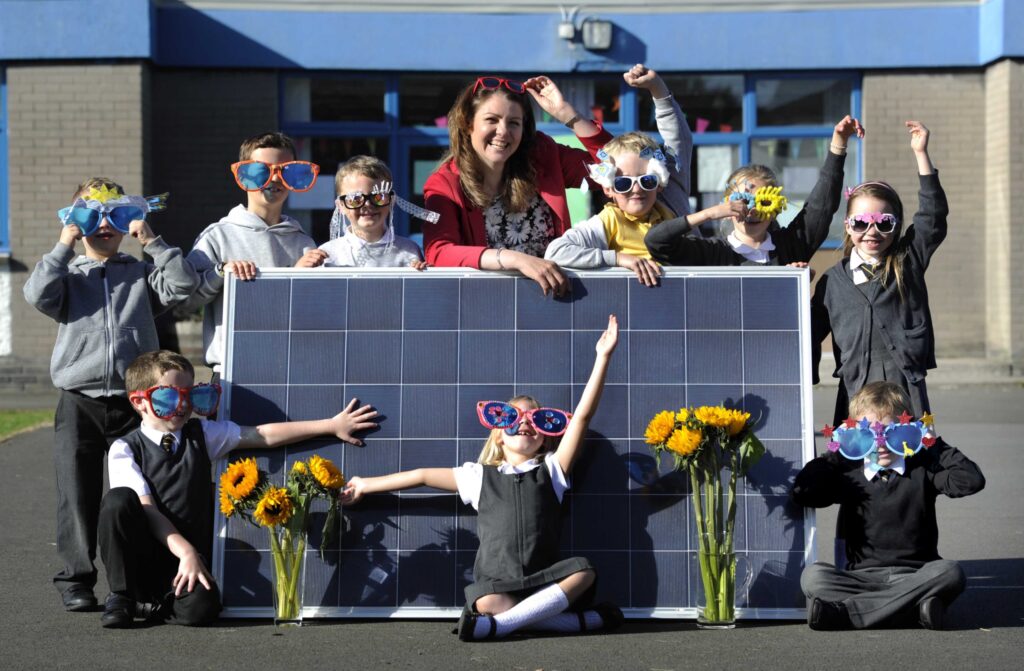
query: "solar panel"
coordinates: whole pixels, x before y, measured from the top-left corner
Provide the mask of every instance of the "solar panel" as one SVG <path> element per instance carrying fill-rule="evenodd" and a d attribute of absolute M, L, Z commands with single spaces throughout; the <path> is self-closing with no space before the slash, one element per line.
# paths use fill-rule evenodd
<path fill-rule="evenodd" d="M 629 272 L 617 269 L 572 273 L 572 296 L 564 299 L 543 298 L 535 282 L 516 276 L 463 269 L 430 269 L 424 273 L 395 269 L 267 270 L 254 282 L 229 281 L 226 294 L 227 351 L 223 416 L 244 425 L 335 415 L 353 396 L 376 407 L 385 417 L 361 448 L 325 438 L 278 450 L 246 452 L 281 483 L 292 461 L 317 454 L 334 460 L 346 474 L 372 476 L 421 467 L 452 467 L 476 460 L 487 434 L 475 416 L 475 402 L 529 394 L 548 406 L 573 409 L 593 365 L 594 345 L 612 312 L 620 318 L 620 341 L 608 372 L 605 390 L 563 509 L 562 552 L 589 557 L 598 572 L 598 599 L 617 602 L 629 617 L 696 617 L 700 594 L 693 515 L 685 476 L 672 472 L 667 459 L 658 467 L 642 436 L 648 421 L 658 410 L 723 403 L 752 412 L 767 453 L 740 486 L 735 545 L 739 557 L 737 597 L 740 618 L 802 618 L 805 611 L 798 578 L 806 560 L 813 561 L 813 513 L 791 505 L 787 495 L 793 476 L 813 454 L 809 359 L 808 284 L 806 271 L 783 268 L 667 269 L 659 288 L 643 287 Z M 306 554 L 305 616 L 412 617 L 458 616 L 477 547 L 475 512 L 454 494 L 426 488 L 369 497 L 345 511 L 345 529 L 321 557 L 314 548 Z M 269 544 L 266 532 L 242 520 L 219 517 L 214 562 L 227 616 L 270 616 L 272 601 Z M 317 548 L 325 507 L 314 510 L 310 547 Z"/>

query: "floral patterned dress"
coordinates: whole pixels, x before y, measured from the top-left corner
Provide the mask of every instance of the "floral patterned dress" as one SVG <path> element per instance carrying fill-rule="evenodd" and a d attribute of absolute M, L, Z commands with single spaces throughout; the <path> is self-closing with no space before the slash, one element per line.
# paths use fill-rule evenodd
<path fill-rule="evenodd" d="M 548 245 L 554 237 L 554 224 L 552 211 L 539 195 L 535 195 L 524 212 L 510 213 L 506 212 L 500 200 L 496 199 L 484 212 L 484 220 L 488 246 L 493 249 L 507 249 L 542 258 Z"/>

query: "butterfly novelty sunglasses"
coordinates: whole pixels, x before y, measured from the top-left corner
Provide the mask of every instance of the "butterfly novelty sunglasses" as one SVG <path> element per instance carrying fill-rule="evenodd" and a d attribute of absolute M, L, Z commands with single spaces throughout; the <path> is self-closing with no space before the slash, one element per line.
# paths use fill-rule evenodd
<path fill-rule="evenodd" d="M 885 445 L 888 451 L 908 457 L 934 444 L 935 439 L 927 435 L 926 424 L 921 420 L 912 421 L 909 415 L 903 414 L 897 422 L 886 425 L 877 422 L 871 423 L 865 418 L 858 421 L 851 418 L 844 421 L 840 426 L 834 427 L 825 426 L 824 436 L 829 440 L 828 447 L 830 451 L 838 451 L 842 456 L 852 460 L 861 460 L 868 458 L 875 464 L 879 445 Z"/>
<path fill-rule="evenodd" d="M 307 161 L 292 161 L 276 164 L 269 164 L 261 161 L 247 160 L 232 164 L 231 170 L 239 187 L 246 191 L 260 191 L 271 183 L 275 174 L 279 176 L 283 185 L 289 190 L 299 192 L 304 192 L 309 190 L 314 186 L 320 169 L 318 165 Z"/>
<path fill-rule="evenodd" d="M 196 414 L 203 416 L 210 416 L 216 413 L 219 403 L 221 392 L 220 384 L 212 384 L 200 383 L 188 388 L 160 385 L 152 387 L 143 391 L 138 391 L 131 394 L 130 399 L 144 398 L 149 404 L 154 415 L 162 419 L 168 419 L 176 414 L 184 407 L 188 407 Z"/>
<path fill-rule="evenodd" d="M 503 78 L 492 76 L 485 76 L 477 78 L 473 90 L 474 95 L 480 87 L 486 90 L 495 90 L 503 86 L 503 87 L 512 92 L 517 94 L 521 94 L 525 93 L 525 88 L 523 84 L 519 82 Z"/>
<path fill-rule="evenodd" d="M 890 234 L 894 231 L 898 221 L 894 214 L 886 213 L 865 213 L 846 217 L 845 222 L 853 232 L 860 233 L 866 233 L 873 223 L 879 234 L 886 235 Z"/>
<path fill-rule="evenodd" d="M 359 192 L 352 192 L 354 193 L 340 195 L 337 200 L 347 209 L 356 210 L 360 208 L 368 202 L 375 207 L 380 208 L 386 207 L 391 204 L 394 192 L 385 192 L 366 194 Z"/>
<path fill-rule="evenodd" d="M 552 408 L 538 408 L 524 411 L 508 403 L 497 401 L 482 401 L 477 403 L 477 412 L 481 424 L 488 429 L 503 429 L 507 435 L 514 435 L 517 431 L 519 425 L 524 417 L 528 417 L 537 432 L 549 436 L 559 436 L 565 433 L 569 421 L 572 417 L 572 413 Z"/>
<path fill-rule="evenodd" d="M 640 176 L 616 176 L 613 181 L 613 190 L 617 193 L 623 194 L 628 193 L 632 190 L 635 183 L 639 183 L 640 187 L 645 191 L 654 191 L 660 186 L 660 180 L 657 175 L 648 173 Z"/>
<path fill-rule="evenodd" d="M 147 213 L 165 210 L 168 193 L 147 197 L 135 196 L 123 196 L 117 199 L 104 202 L 79 198 L 71 206 L 60 209 L 57 214 L 63 226 L 74 225 L 78 226 L 84 236 L 89 237 L 97 232 L 104 217 L 108 220 L 113 228 L 123 234 L 128 234 L 130 225 L 133 220 L 144 220 Z"/>

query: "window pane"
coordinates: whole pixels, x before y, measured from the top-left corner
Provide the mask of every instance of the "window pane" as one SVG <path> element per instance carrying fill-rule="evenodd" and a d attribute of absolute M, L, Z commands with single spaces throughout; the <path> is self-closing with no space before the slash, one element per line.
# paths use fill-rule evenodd
<path fill-rule="evenodd" d="M 789 204 L 788 208 L 777 217 L 780 225 L 787 226 L 802 208 L 816 181 L 828 151 L 830 138 L 753 140 L 751 147 L 752 163 L 767 165 L 774 170 Z M 848 154 L 845 165 L 844 187 L 856 185 L 860 142 L 851 142 L 848 147 Z M 845 208 L 842 204 L 833 218 L 828 241 L 841 241 Z"/>
<path fill-rule="evenodd" d="M 852 84 L 848 79 L 762 79 L 757 81 L 755 87 L 757 103 L 757 122 L 759 126 L 814 125 L 832 126 L 850 112 Z"/>
<path fill-rule="evenodd" d="M 620 118 L 620 78 L 585 79 L 565 78 L 554 80 L 566 100 L 585 118 L 592 118 L 604 124 L 618 123 Z M 538 123 L 559 123 L 555 119 L 543 112 L 535 104 L 534 108 Z"/>
<path fill-rule="evenodd" d="M 376 156 L 387 162 L 389 154 L 389 141 L 385 138 L 331 138 L 315 137 L 299 139 L 300 151 L 304 159 L 312 161 L 320 166 L 321 170 L 315 187 L 306 193 L 290 193 L 287 206 L 290 214 L 299 220 L 319 245 L 329 240 L 329 227 L 335 194 L 334 179 L 339 165 L 354 156 L 362 154 Z M 403 185 L 397 184 L 398 193 L 403 194 Z"/>
<path fill-rule="evenodd" d="M 358 121 L 385 122 L 384 103 L 386 84 L 383 79 L 354 78 L 287 78 L 285 85 L 284 117 L 287 122 L 334 121 L 351 122 Z"/>
<path fill-rule="evenodd" d="M 720 203 L 723 197 L 728 177 L 739 165 L 739 145 L 702 145 L 694 148 L 694 158 L 691 170 L 695 179 L 691 180 L 691 205 L 696 212 Z M 701 232 L 706 237 L 728 233 L 732 224 L 727 221 L 728 229 L 721 231 L 723 222 L 711 221 L 701 225 Z"/>
<path fill-rule="evenodd" d="M 397 185 L 398 193 L 411 202 L 420 206 L 424 205 L 423 187 L 426 180 L 436 169 L 442 156 L 447 150 L 447 146 L 422 146 L 410 148 L 408 161 L 409 171 L 404 183 Z M 430 225 L 415 217 L 402 214 L 408 221 L 407 235 L 413 235 L 420 234 L 424 225 Z M 399 217 L 399 212 L 396 210 L 396 221 Z"/>
<path fill-rule="evenodd" d="M 401 76 L 399 85 L 400 107 L 400 121 L 402 125 L 447 127 L 446 118 L 451 107 L 461 90 L 475 79 L 469 75 L 439 75 L 435 76 Z"/>
<path fill-rule="evenodd" d="M 662 78 L 686 115 L 689 126 L 693 132 L 738 132 L 742 130 L 743 75 L 669 75 Z M 637 91 L 640 129 L 647 131 L 656 131 L 654 106 L 650 94 L 645 91 Z"/>

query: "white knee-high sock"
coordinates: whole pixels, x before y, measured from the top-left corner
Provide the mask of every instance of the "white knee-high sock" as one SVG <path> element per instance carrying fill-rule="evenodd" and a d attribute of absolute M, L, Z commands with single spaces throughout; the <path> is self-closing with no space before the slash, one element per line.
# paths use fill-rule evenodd
<path fill-rule="evenodd" d="M 496 626 L 496 636 L 500 638 L 506 636 L 516 630 L 547 619 L 564 611 L 569 605 L 568 598 L 557 584 L 552 584 L 534 593 L 509 610 L 499 614 L 492 616 Z M 482 638 L 486 636 L 490 629 L 489 617 L 482 617 L 477 621 L 474 633 L 474 638 Z"/>
<path fill-rule="evenodd" d="M 603 627 L 603 619 L 595 610 L 588 610 L 581 613 L 561 613 L 531 625 L 530 629 L 540 631 L 552 631 L 569 633 L 581 631 L 579 615 L 583 616 L 587 631 L 597 630 Z"/>

